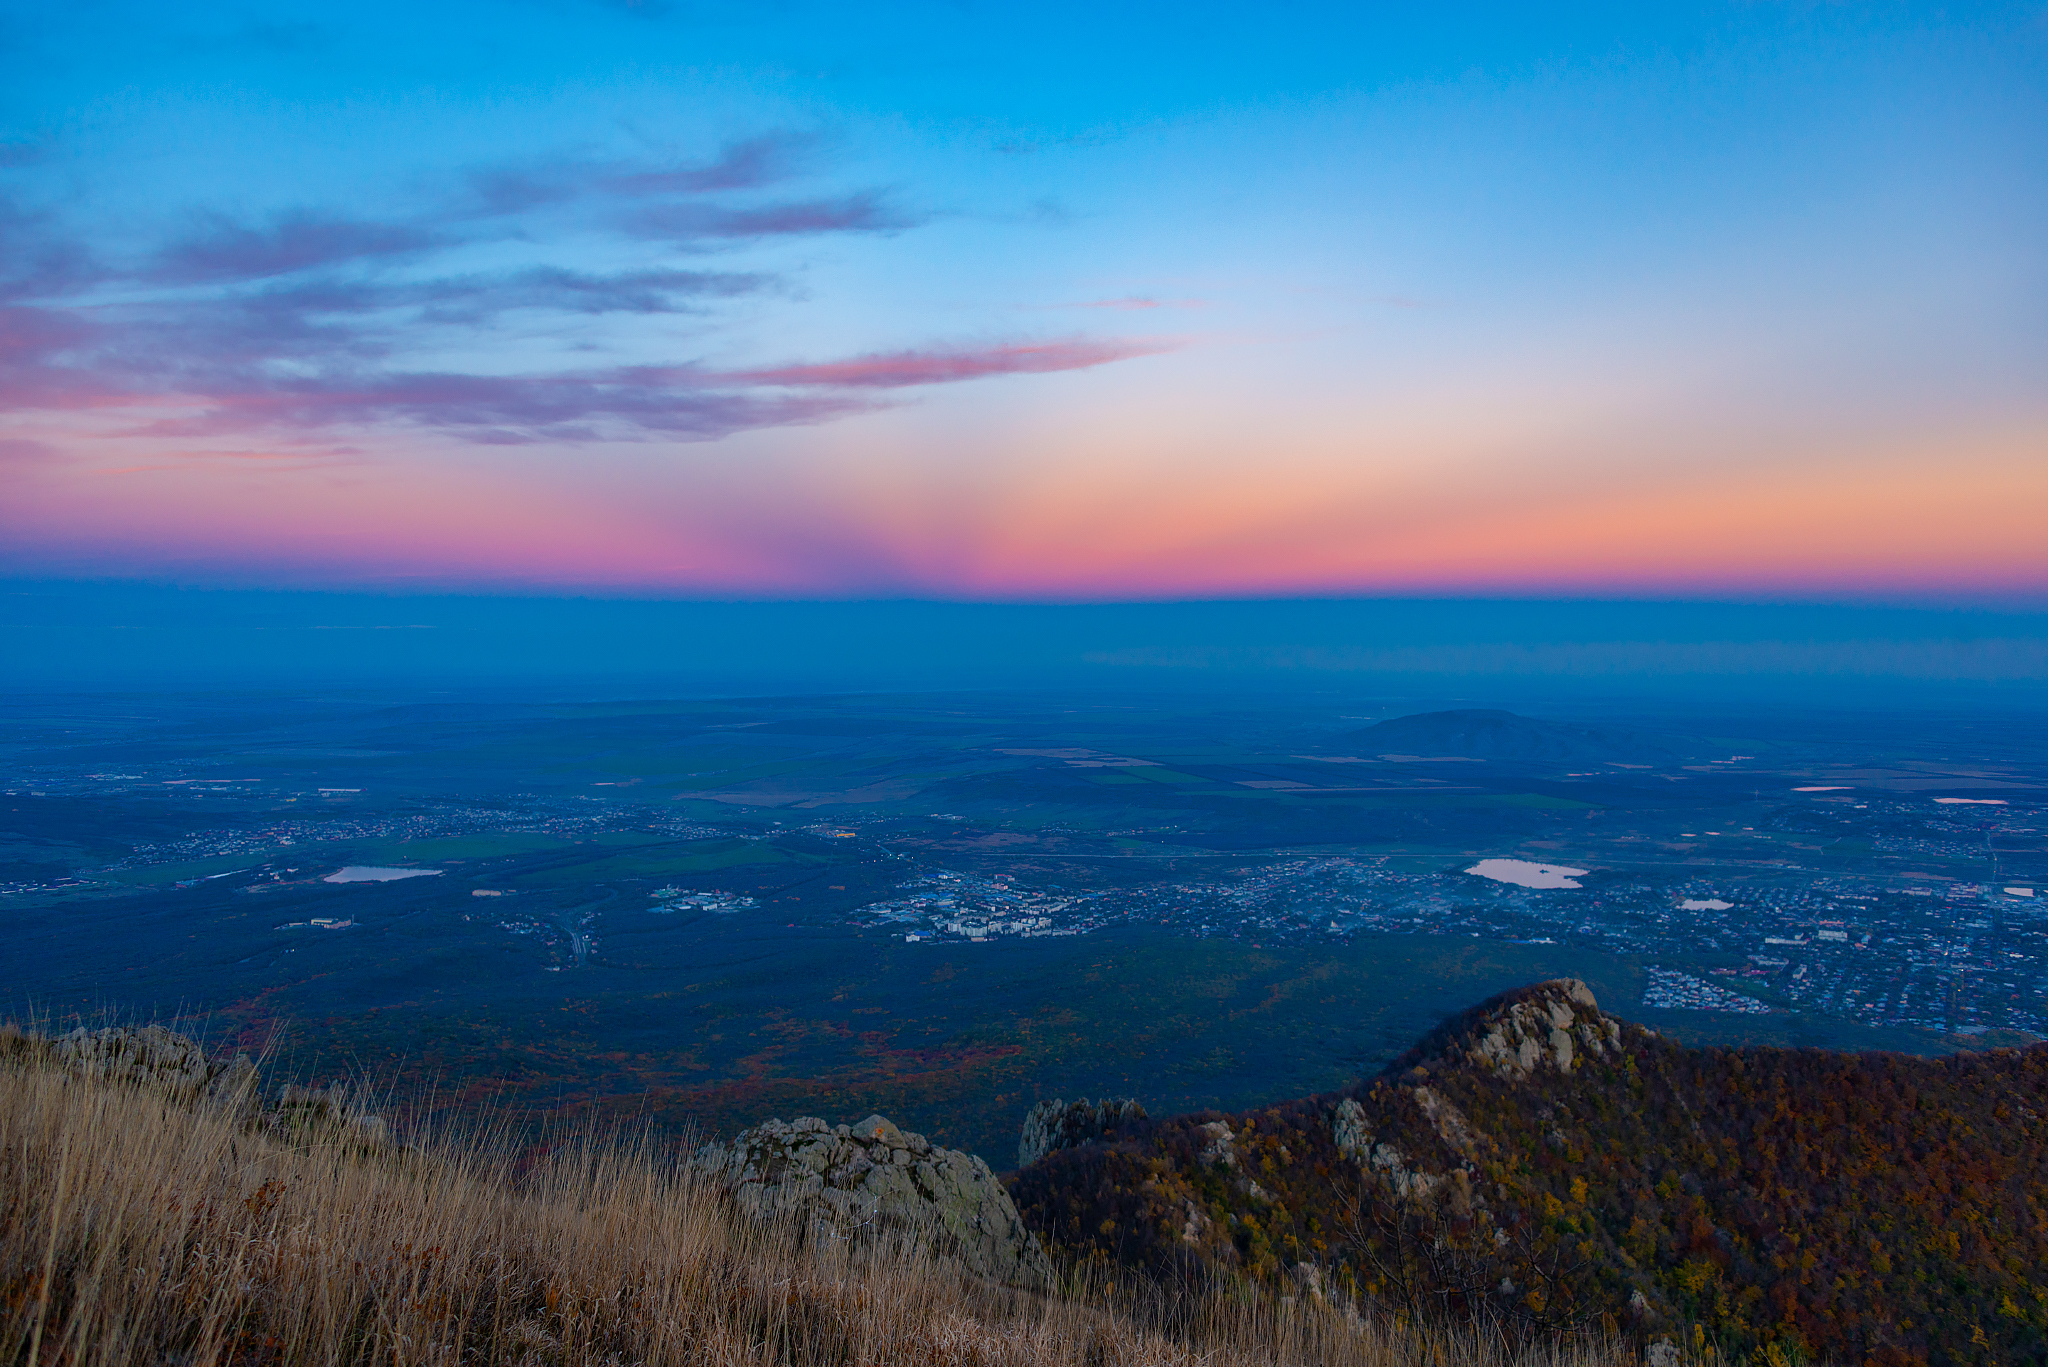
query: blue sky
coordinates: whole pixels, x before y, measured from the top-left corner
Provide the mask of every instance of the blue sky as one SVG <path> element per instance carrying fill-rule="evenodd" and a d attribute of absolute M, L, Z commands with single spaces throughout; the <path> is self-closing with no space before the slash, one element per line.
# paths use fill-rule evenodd
<path fill-rule="evenodd" d="M 1961 610 L 2039 609 L 2048 575 L 2048 10 L 2036 5 L 1322 6 L 663 5 L 564 2 L 331 7 L 87 3 L 0 15 L 0 500 L 0 573 L 16 580 L 339 593 L 786 600 L 1143 601 L 1297 598 L 1911 602 Z"/>

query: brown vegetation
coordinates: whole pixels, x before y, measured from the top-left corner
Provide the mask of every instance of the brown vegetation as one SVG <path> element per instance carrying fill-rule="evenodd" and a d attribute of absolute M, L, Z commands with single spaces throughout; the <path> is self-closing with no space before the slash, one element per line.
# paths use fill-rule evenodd
<path fill-rule="evenodd" d="M 1253 1285 L 1281 1285 L 1308 1268 L 1326 1285 L 1440 1316 L 1486 1316 L 1533 1338 L 1600 1324 L 1649 1342 L 1667 1335 L 1731 1361 L 1823 1360 L 1886 1367 L 1987 1363 L 2048 1367 L 2048 1045 L 1939 1059 L 1758 1048 L 1685 1048 L 1599 1013 L 1552 982 L 1501 996 L 1447 1023 L 1381 1075 L 1348 1091 L 1227 1115 L 1208 1113 L 1157 1122 L 1097 1146 L 1054 1154 L 1021 1174 L 1012 1188 L 1024 1218 L 1066 1262 L 1149 1270 L 1156 1278 L 1228 1270 Z M 1490 1066 L 1488 1046 L 1517 1006 L 1534 1005 L 1548 1059 L 1551 1010 L 1578 1004 L 1584 1035 L 1566 1064 Z M 1362 1143 L 1348 1150 L 1338 1140 L 1340 1108 L 1350 1106 Z"/>
<path fill-rule="evenodd" d="M 1323 1363 L 1379 1367 L 1507 1363 L 1500 1341 L 1469 1327 L 1410 1326 L 1319 1300 L 1216 1291 L 1171 1295 L 1100 1284 L 1050 1298 L 981 1283 L 904 1242 L 847 1244 L 747 1220 L 653 1139 L 592 1136 L 541 1146 L 444 1139 L 401 1148 L 349 1126 L 258 1129 L 229 1107 L 185 1102 L 152 1088 L 63 1070 L 16 1037 L 0 1062 L 0 1363 L 62 1364 L 666 1364 L 931 1364 L 1004 1366 Z M 1602 1347 L 1570 1343 L 1519 1355 L 1516 1361 L 1587 1365 L 1621 1359 Z"/>

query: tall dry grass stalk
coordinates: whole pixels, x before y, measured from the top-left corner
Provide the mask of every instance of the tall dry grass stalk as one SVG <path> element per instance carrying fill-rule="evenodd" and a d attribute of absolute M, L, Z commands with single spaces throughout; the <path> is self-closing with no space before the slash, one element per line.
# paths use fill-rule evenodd
<path fill-rule="evenodd" d="M 555 1146 L 540 1160 L 487 1140 L 368 1151 L 336 1132 L 289 1143 L 130 1085 L 91 1081 L 15 1061 L 0 1064 L 0 1296 L 5 1298 L 0 1364 L 135 1364 L 562 1364 L 944 1364 L 948 1367 L 1094 1367 L 1316 1363 L 1365 1367 L 1490 1367 L 1516 1360 L 1572 1367 L 1625 1361 L 1623 1352 L 1573 1345 L 1515 1357 L 1477 1331 L 1408 1329 L 1321 1306 L 1215 1294 L 1133 1297 L 1133 1288 L 1098 1287 L 1055 1298 L 988 1286 L 909 1246 L 806 1241 L 799 1230 L 753 1223 L 642 1141 L 583 1139 Z"/>

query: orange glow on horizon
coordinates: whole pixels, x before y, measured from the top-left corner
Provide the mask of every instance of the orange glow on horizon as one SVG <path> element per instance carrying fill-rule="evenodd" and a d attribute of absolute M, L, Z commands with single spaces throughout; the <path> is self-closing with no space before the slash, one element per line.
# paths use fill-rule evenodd
<path fill-rule="evenodd" d="M 2048 430 L 2025 427 L 1996 433 L 1914 436 L 1877 449 L 1617 474 L 1597 462 L 1544 475 L 1472 462 L 1441 472 L 1318 459 L 1270 460 L 1261 475 L 1217 463 L 1190 466 L 1178 477 L 1082 452 L 1063 461 L 1009 462 L 951 477 L 912 457 L 856 465 L 793 457 L 679 470 L 650 491 L 644 470 L 567 484 L 546 463 L 388 447 L 377 455 L 283 450 L 164 453 L 26 466 L 6 520 L 10 540 L 51 561 L 68 553 L 132 572 L 271 574 L 297 581 L 565 586 L 701 593 L 1083 599 L 1435 592 L 2033 592 L 2048 582 Z"/>

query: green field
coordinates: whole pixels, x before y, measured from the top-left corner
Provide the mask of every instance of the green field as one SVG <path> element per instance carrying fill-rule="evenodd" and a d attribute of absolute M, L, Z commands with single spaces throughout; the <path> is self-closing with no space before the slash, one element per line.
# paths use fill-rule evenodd
<path fill-rule="evenodd" d="M 296 846 L 168 864 L 151 865 L 96 874 L 97 878 L 134 887 L 157 886 L 197 878 L 205 878 L 237 870 L 252 868 L 267 862 L 292 862 L 303 860 L 308 864 L 324 864 L 332 858 L 325 847 Z"/>
<path fill-rule="evenodd" d="M 798 851 L 779 849 L 763 841 L 709 840 L 649 846 L 518 875 L 512 882 L 533 885 L 598 884 L 615 880 L 655 879 L 716 872 L 731 868 L 780 865 L 826 865 L 825 859 Z"/>
<path fill-rule="evenodd" d="M 574 842 L 546 834 L 501 832 L 387 843 L 365 846 L 358 851 L 362 862 L 408 863 L 453 860 L 483 860 L 570 848 Z"/>

